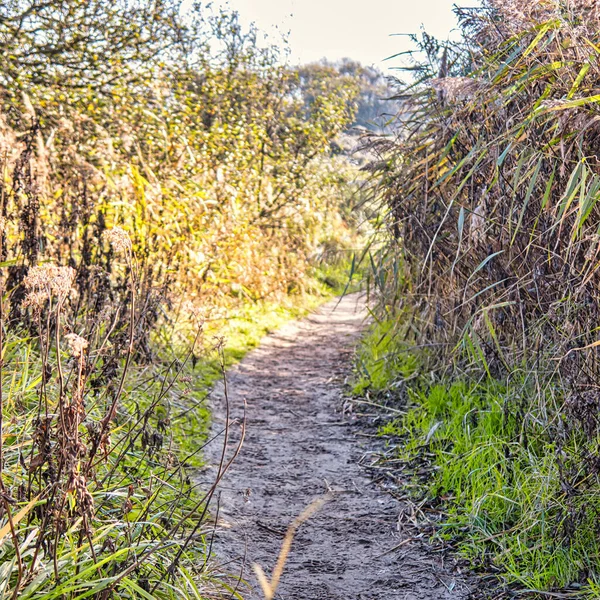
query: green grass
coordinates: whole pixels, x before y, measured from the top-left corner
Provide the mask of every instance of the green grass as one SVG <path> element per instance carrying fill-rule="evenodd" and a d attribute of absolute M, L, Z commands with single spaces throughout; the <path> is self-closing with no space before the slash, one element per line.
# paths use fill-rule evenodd
<path fill-rule="evenodd" d="M 362 340 L 357 352 L 356 361 L 356 372 L 352 386 L 352 393 L 357 396 L 370 392 L 379 393 L 389 391 L 401 381 L 413 377 L 418 365 L 418 359 L 414 353 L 408 351 L 408 347 L 400 342 L 398 333 L 396 320 L 378 320 L 370 327 Z"/>
<path fill-rule="evenodd" d="M 13 595 L 19 570 L 16 546 L 19 550 L 23 572 L 18 598 L 35 599 L 67 598 L 73 600 L 104 593 L 109 597 L 205 600 L 207 590 L 219 587 L 203 567 L 207 550 L 202 536 L 187 544 L 187 535 L 203 517 L 202 492 L 192 485 L 185 468 L 186 453 L 176 450 L 176 432 L 171 425 L 170 414 L 185 401 L 187 384 L 183 384 L 175 366 L 136 366 L 130 370 L 110 436 L 110 452 L 97 461 L 86 485 L 94 506 L 88 534 L 76 512 L 82 498 L 67 490 L 62 531 L 56 532 L 44 522 L 46 506 L 50 505 L 53 462 L 33 470 L 32 440 L 39 434 L 39 413 L 41 365 L 36 339 L 11 334 L 5 341 L 3 379 L 4 412 L 2 485 L 14 502 L 12 509 L 15 536 L 2 529 L 6 524 L 5 510 L 0 519 L 0 598 L 7 599 Z M 106 411 L 102 387 L 86 394 L 87 423 Z M 51 414 L 57 410 L 53 382 L 48 383 L 48 409 Z M 44 532 L 45 542 L 36 550 L 40 530 Z M 136 560 L 143 557 L 143 561 L 135 568 Z"/>
<path fill-rule="evenodd" d="M 364 278 L 363 267 L 357 265 L 354 257 L 347 256 L 332 263 L 321 262 L 310 270 L 310 276 L 308 288 L 310 293 L 328 297 L 337 296 L 347 293 L 352 293 L 357 291 L 361 288 Z"/>
<path fill-rule="evenodd" d="M 429 476 L 419 484 L 418 493 L 444 510 L 444 518 L 435 535 L 455 542 L 458 551 L 474 565 L 488 570 L 491 564 L 504 582 L 525 590 L 556 590 L 567 588 L 582 597 L 600 598 L 600 539 L 598 535 L 598 516 L 600 512 L 600 483 L 597 475 L 582 475 L 584 468 L 577 470 L 584 447 L 594 456 L 600 445 L 600 439 L 588 440 L 577 432 L 567 437 L 558 448 L 555 428 L 559 416 L 536 413 L 536 391 L 521 381 L 512 381 L 509 386 L 497 381 L 471 382 L 463 380 L 444 380 L 433 382 L 425 373 L 423 357 L 408 351 L 395 335 L 399 328 L 388 322 L 375 324 L 365 338 L 358 355 L 354 392 L 364 394 L 373 391 L 393 390 L 399 381 L 411 379 L 407 392 L 407 415 L 390 420 L 379 430 L 396 449 L 396 455 L 409 465 L 429 463 Z"/>

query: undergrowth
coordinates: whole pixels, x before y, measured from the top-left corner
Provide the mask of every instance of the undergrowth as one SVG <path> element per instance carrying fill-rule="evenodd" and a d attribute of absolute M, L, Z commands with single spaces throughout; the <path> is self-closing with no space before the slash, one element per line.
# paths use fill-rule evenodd
<path fill-rule="evenodd" d="M 225 441 L 208 439 L 209 412 L 206 400 L 211 386 L 266 334 L 290 319 L 299 317 L 340 290 L 315 280 L 311 292 L 289 296 L 286 302 L 243 302 L 225 318 L 206 323 L 195 335 L 190 320 L 176 336 L 165 324 L 154 333 L 155 359 L 149 363 L 131 360 L 138 280 L 135 262 L 126 233 L 119 229 L 114 234 L 131 278 L 130 320 L 127 330 L 115 330 L 114 323 L 122 307 L 86 323 L 77 312 L 72 269 L 47 265 L 31 269 L 25 281 L 28 291 L 24 304 L 36 324 L 36 336 L 22 326 L 18 335 L 13 328 L 0 345 L 3 350 L 0 393 L 2 442 L 0 448 L 2 506 L 0 510 L 0 598 L 108 598 L 117 595 L 130 598 L 194 598 L 198 600 L 233 592 L 222 574 L 214 571 L 208 555 L 213 526 L 209 502 L 223 473 L 238 449 L 228 448 Z M 202 466 L 202 449 L 209 443 L 224 443 L 225 459 L 212 487 L 198 487 L 189 468 Z M 340 273 L 348 267 L 340 263 L 327 271 Z"/>
<path fill-rule="evenodd" d="M 563 400 L 552 386 L 545 387 L 543 402 L 533 382 L 517 376 L 501 381 L 486 377 L 477 381 L 465 376 L 449 375 L 440 377 L 430 372 L 431 358 L 423 351 L 415 350 L 396 320 L 390 319 L 373 324 L 359 348 L 353 392 L 359 395 L 386 396 L 386 403 L 406 410 L 406 415 L 390 418 L 379 430 L 394 450 L 390 455 L 413 479 L 406 488 L 417 500 L 427 499 L 428 505 L 443 513 L 434 535 L 455 545 L 462 556 L 478 569 L 493 572 L 513 590 L 546 592 L 562 590 L 578 597 L 600 598 L 600 549 L 598 525 L 600 506 L 600 482 L 597 472 L 589 473 L 590 465 L 582 465 L 575 476 L 564 482 L 564 474 L 579 464 L 583 449 L 591 458 L 600 444 L 600 436 L 595 435 L 591 445 L 586 431 L 560 414 Z M 570 431 L 566 442 L 558 445 L 555 433 L 557 428 Z"/>
<path fill-rule="evenodd" d="M 0 599 L 181 598 L 237 597 L 208 559 L 214 523 L 210 504 L 220 479 L 239 449 L 227 443 L 229 428 L 244 428 L 244 423 L 228 422 L 219 441 L 208 440 L 207 390 L 268 331 L 344 288 L 344 256 L 355 241 L 358 217 L 351 213 L 357 168 L 334 140 L 352 124 L 366 70 L 323 64 L 294 68 L 281 65 L 279 47 L 261 42 L 254 27 L 243 29 L 235 12 L 180 0 L 140 1 L 134 7 L 98 0 L 31 3 L 19 0 L 0 4 L 0 42 L 8 59 L 0 63 L 0 482 Z M 222 461 L 212 485 L 198 489 L 188 468 L 200 466 L 205 443 L 223 443 Z"/>
<path fill-rule="evenodd" d="M 199 491 L 193 486 L 184 466 L 188 458 L 181 451 L 171 423 L 175 413 L 185 408 L 187 395 L 193 395 L 189 352 L 182 352 L 168 363 L 145 364 L 133 361 L 139 279 L 129 237 L 117 228 L 108 234 L 112 245 L 122 258 L 130 284 L 129 312 L 124 330 L 116 327 L 122 304 L 91 319 L 79 311 L 74 286 L 75 270 L 47 263 L 30 269 L 23 283 L 27 293 L 20 307 L 31 318 L 29 327 L 13 325 L 5 334 L 3 316 L 14 299 L 11 292 L 5 294 L 0 304 L 0 415 L 0 501 L 0 593 L 2 598 L 108 598 L 117 595 L 130 598 L 205 598 L 217 581 L 208 576 L 204 536 L 208 523 L 208 506 L 221 472 L 212 487 Z"/>
<path fill-rule="evenodd" d="M 373 223 L 378 228 L 363 256 L 370 261 L 369 283 L 376 323 L 359 356 L 355 389 L 388 406 L 397 399 L 408 402 L 408 414 L 383 428 L 398 446 L 397 464 L 421 465 L 429 475 L 422 483 L 430 500 L 442 504 L 442 524 L 436 535 L 454 540 L 467 559 L 498 574 L 517 595 L 599 597 L 598 512 L 600 505 L 600 364 L 598 360 L 600 173 L 597 151 L 600 98 L 598 94 L 600 39 L 598 0 L 484 0 L 476 7 L 456 8 L 462 37 L 456 42 L 437 40 L 425 33 L 413 37 L 416 51 L 408 54 L 410 78 L 397 82 L 397 98 L 401 104 L 393 134 L 378 136 L 366 144 L 377 157 L 370 163 Z"/>

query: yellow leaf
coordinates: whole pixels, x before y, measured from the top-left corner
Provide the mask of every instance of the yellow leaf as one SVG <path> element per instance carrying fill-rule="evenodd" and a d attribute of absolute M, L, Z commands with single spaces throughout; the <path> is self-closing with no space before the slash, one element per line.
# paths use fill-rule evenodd
<path fill-rule="evenodd" d="M 12 521 L 13 527 L 28 514 L 31 509 L 36 503 L 39 497 L 39 495 L 31 501 L 15 515 L 13 516 Z M 9 521 L 0 529 L 0 544 L 6 536 L 11 530 L 11 525 Z"/>

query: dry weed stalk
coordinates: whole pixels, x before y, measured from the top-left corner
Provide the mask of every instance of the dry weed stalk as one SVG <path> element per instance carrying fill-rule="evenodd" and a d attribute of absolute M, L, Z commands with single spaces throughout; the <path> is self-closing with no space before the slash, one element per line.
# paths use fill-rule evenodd
<path fill-rule="evenodd" d="M 161 457 L 162 442 L 171 422 L 165 412 L 176 390 L 186 396 L 192 377 L 183 373 L 192 357 L 195 340 L 185 357 L 176 357 L 166 368 L 170 380 L 151 382 L 157 391 L 150 401 L 137 394 L 132 408 L 129 385 L 139 318 L 136 299 L 140 286 L 131 240 L 122 229 L 107 235 L 115 250 L 124 253 L 129 282 L 129 297 L 92 323 L 80 314 L 74 269 L 47 264 L 32 266 L 24 278 L 25 295 L 20 305 L 25 314 L 30 316 L 38 335 L 33 355 L 39 355 L 39 382 L 28 396 L 30 427 L 31 442 L 6 448 L 6 421 L 0 418 L 0 517 L 7 521 L 0 529 L 0 538 L 10 537 L 15 565 L 6 588 L 12 598 L 20 596 L 32 581 L 50 581 L 56 587 L 73 577 L 86 577 L 91 573 L 101 581 L 97 598 L 106 598 L 117 589 L 129 589 L 132 580 L 143 578 L 141 573 L 156 573 L 145 587 L 156 589 L 176 573 L 190 546 L 205 523 L 209 505 L 218 483 L 238 453 L 243 441 L 245 425 L 241 423 L 242 435 L 231 456 L 227 456 L 230 423 L 225 436 L 223 458 L 214 484 L 198 500 L 190 495 L 182 463 L 178 463 L 171 449 Z M 5 410 L 4 384 L 8 370 L 16 367 L 6 363 L 4 302 L 0 302 L 0 409 Z M 65 552 L 78 558 L 68 571 L 65 566 Z M 27 536 L 23 528 L 37 527 L 36 537 Z M 9 439 L 14 436 L 16 420 L 9 421 Z M 127 314 L 126 326 L 119 325 L 120 315 Z M 27 503 L 24 509 L 15 511 L 14 503 Z M 140 464 L 151 474 L 150 478 L 139 470 Z M 168 511 L 164 509 L 165 497 L 170 498 Z M 44 568 L 48 572 L 45 579 L 38 577 Z M 174 476 L 180 480 L 176 486 L 170 481 Z M 158 556 L 168 557 L 169 563 L 159 560 Z M 123 487 L 128 491 L 122 501 Z"/>
<path fill-rule="evenodd" d="M 265 600 L 273 600 L 287 561 L 294 537 L 296 532 L 301 525 L 308 520 L 327 502 L 332 498 L 329 494 L 322 497 L 315 499 L 300 515 L 296 517 L 288 527 L 281 548 L 279 555 L 270 580 L 267 577 L 264 571 L 260 565 L 255 562 L 252 566 L 261 587 Z"/>

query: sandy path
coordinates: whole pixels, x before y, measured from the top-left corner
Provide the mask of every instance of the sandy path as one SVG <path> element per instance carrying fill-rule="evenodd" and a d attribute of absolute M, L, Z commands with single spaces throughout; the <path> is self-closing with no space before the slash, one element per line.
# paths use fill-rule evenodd
<path fill-rule="evenodd" d="M 240 416 L 244 398 L 248 406 L 246 439 L 241 453 L 221 484 L 219 525 L 213 551 L 230 573 L 242 570 L 248 585 L 239 587 L 246 600 L 263 598 L 250 565 L 256 561 L 269 573 L 275 564 L 286 526 L 314 499 L 333 489 L 333 499 L 297 533 L 276 598 L 283 600 L 434 600 L 466 598 L 469 594 L 465 584 L 443 565 L 438 555 L 428 554 L 421 544 L 409 542 L 394 550 L 409 535 L 397 527 L 402 505 L 377 488 L 357 463 L 366 450 L 356 436 L 357 426 L 339 413 L 343 383 L 351 366 L 351 352 L 363 326 L 364 310 L 356 296 L 329 303 L 304 320 L 287 325 L 267 338 L 228 375 L 233 418 Z M 214 391 L 215 431 L 224 428 L 222 388 Z M 218 444 L 212 444 L 210 460 L 218 463 Z"/>

